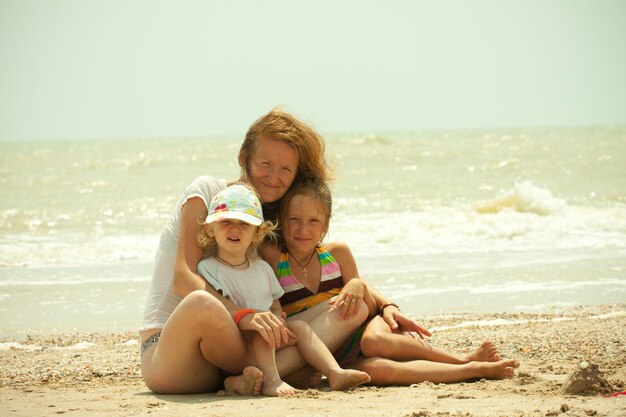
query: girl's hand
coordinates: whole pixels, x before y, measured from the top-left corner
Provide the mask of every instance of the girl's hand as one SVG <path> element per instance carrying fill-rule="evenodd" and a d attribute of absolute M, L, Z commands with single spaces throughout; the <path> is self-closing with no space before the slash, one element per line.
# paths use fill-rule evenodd
<path fill-rule="evenodd" d="M 363 301 L 364 293 L 365 293 L 364 282 L 357 278 L 353 278 L 346 284 L 344 286 L 341 291 L 335 299 L 330 301 L 329 304 L 332 305 L 332 309 L 339 309 L 339 314 L 341 319 L 346 319 L 352 317 L 359 310 L 359 303 Z"/>
<path fill-rule="evenodd" d="M 412 332 L 417 333 L 422 340 L 426 336 L 431 336 L 432 334 L 420 323 L 405 316 L 397 307 L 390 305 L 383 310 L 383 318 L 390 327 L 393 332 L 397 330 L 410 333 Z"/>
<path fill-rule="evenodd" d="M 271 312 L 257 312 L 253 314 L 248 314 L 242 318 L 239 324 L 239 329 L 244 330 L 255 331 L 259 333 L 268 344 L 274 348 L 278 348 L 283 344 L 287 344 L 290 339 L 295 339 L 295 334 L 290 330 L 288 328 L 284 318 L 278 317 Z"/>

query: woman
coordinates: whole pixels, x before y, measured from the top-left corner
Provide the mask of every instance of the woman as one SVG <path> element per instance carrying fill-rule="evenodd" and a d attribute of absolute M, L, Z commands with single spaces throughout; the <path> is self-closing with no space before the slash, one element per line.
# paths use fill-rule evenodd
<path fill-rule="evenodd" d="M 146 305 L 144 320 L 140 329 L 142 348 L 141 368 L 144 381 L 151 390 L 161 393 L 194 393 L 215 391 L 223 380 L 223 372 L 240 376 L 231 380 L 230 386 L 236 392 L 242 394 L 256 394 L 261 390 L 262 376 L 256 368 L 245 368 L 253 362 L 240 330 L 256 331 L 265 335 L 266 341 L 275 347 L 290 341 L 286 323 L 269 312 L 258 312 L 246 315 L 235 324 L 232 314 L 241 308 L 218 293 L 196 272 L 203 253 L 196 240 L 196 234 L 202 227 L 199 221 L 207 217 L 209 200 L 230 183 L 225 180 L 204 176 L 196 179 L 178 201 L 161 237 L 156 257 L 154 274 Z M 324 181 L 329 181 L 329 171 L 324 158 L 324 141 L 311 128 L 287 113 L 274 110 L 256 121 L 247 133 L 238 158 L 242 171 L 241 180 L 257 188 L 262 203 L 271 211 L 272 203 L 276 203 L 292 185 L 313 178 Z M 342 320 L 337 311 L 332 311 L 309 324 L 332 352 L 366 319 L 367 309 L 363 304 L 358 314 Z M 288 375 L 305 365 L 296 348 L 292 346 L 281 350 L 277 360 L 279 375 Z"/>

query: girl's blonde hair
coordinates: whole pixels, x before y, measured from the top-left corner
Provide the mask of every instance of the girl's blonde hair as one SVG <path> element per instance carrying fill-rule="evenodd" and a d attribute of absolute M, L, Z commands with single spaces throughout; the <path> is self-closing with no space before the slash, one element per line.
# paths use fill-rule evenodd
<path fill-rule="evenodd" d="M 278 241 L 282 246 L 285 243 L 282 229 L 287 220 L 288 208 L 292 199 L 297 196 L 304 196 L 309 197 L 317 202 L 324 215 L 324 221 L 321 239 L 323 240 L 328 231 L 332 214 L 332 194 L 327 183 L 318 179 L 312 178 L 312 179 L 296 184 L 289 189 L 281 200 L 279 228 L 278 233 Z"/>
<path fill-rule="evenodd" d="M 325 158 L 325 143 L 321 136 L 311 127 L 290 114 L 275 108 L 265 115 L 256 120 L 249 129 L 239 152 L 238 160 L 242 170 L 242 179 L 247 180 L 250 176 L 249 159 L 254 153 L 260 139 L 265 138 L 284 142 L 290 145 L 298 154 L 298 167 L 294 184 L 313 178 L 317 178 L 324 182 L 332 180 L 332 174 Z"/>
<path fill-rule="evenodd" d="M 271 240 L 276 241 L 277 237 L 275 230 L 277 229 L 277 225 L 273 222 L 269 221 L 264 221 L 261 225 L 257 226 L 255 232 L 253 239 L 246 253 L 246 256 L 251 257 L 258 257 L 256 250 L 260 243 L 266 240 L 271 241 Z M 208 233 L 207 229 L 212 229 L 212 224 L 206 224 L 203 220 L 198 222 L 203 225 L 196 235 L 197 245 L 203 249 L 205 258 L 217 255 L 217 242 L 214 236 Z M 257 198 L 259 198 L 257 191 L 247 183 L 240 182 L 236 182 L 230 185 L 238 184 L 244 186 L 254 193 Z"/>

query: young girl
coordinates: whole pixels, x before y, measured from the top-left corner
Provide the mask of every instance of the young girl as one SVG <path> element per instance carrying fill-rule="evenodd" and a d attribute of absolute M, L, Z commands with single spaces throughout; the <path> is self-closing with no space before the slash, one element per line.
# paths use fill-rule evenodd
<path fill-rule="evenodd" d="M 233 313 L 233 319 L 237 325 L 244 316 L 257 311 L 271 311 L 277 321 L 285 321 L 279 299 L 284 292 L 276 280 L 272 270 L 266 262 L 254 257 L 257 244 L 268 236 L 272 236 L 275 226 L 270 222 L 264 222 L 260 201 L 252 189 L 243 184 L 234 184 L 219 192 L 210 203 L 208 215 L 198 235 L 198 243 L 209 256 L 198 264 L 198 271 L 216 291 L 243 308 Z M 242 376 L 225 378 L 225 391 L 243 394 L 256 394 L 260 392 L 269 396 L 280 396 L 292 394 L 297 391 L 280 378 L 276 365 L 276 354 L 274 344 L 274 335 L 262 328 L 255 331 L 246 331 L 244 336 L 251 351 L 248 361 L 256 365 L 247 367 Z M 311 329 L 307 323 L 302 321 L 291 321 L 288 325 L 289 346 L 295 344 L 303 357 L 308 363 L 326 375 L 333 390 L 343 390 L 369 382 L 370 378 L 364 371 L 342 369 L 324 344 Z"/>
<path fill-rule="evenodd" d="M 458 382 L 473 378 L 485 378 L 500 379 L 513 377 L 519 362 L 512 360 L 502 360 L 494 344 L 486 341 L 467 357 L 460 357 L 429 345 L 422 338 L 431 335 L 422 325 L 403 315 L 396 304 L 390 302 L 369 285 L 360 279 L 354 258 L 347 245 L 340 243 L 320 244 L 328 229 L 332 206 L 331 194 L 325 183 L 313 181 L 295 187 L 285 195 L 281 212 L 282 250 L 272 245 L 266 245 L 262 248 L 263 256 L 274 268 L 285 293 L 280 300 L 289 322 L 293 319 L 308 321 L 329 308 L 340 309 L 342 316 L 349 317 L 358 301 L 362 300 L 366 302 L 373 317 L 351 340 L 351 345 L 347 345 L 338 352 L 342 364 L 356 357 L 349 367 L 366 371 L 371 377 L 371 383 L 378 385 L 407 385 L 424 381 L 440 382 Z M 411 332 L 416 332 L 421 338 L 416 338 Z M 409 338 L 404 331 L 409 332 Z"/>

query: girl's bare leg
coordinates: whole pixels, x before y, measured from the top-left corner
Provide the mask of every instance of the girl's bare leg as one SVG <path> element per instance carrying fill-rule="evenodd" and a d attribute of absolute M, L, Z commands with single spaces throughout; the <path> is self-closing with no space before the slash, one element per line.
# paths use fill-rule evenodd
<path fill-rule="evenodd" d="M 172 394 L 179 393 L 197 393 L 215 391 L 221 382 L 219 368 L 232 373 L 240 374 L 245 366 L 252 364 L 243 337 L 225 307 L 215 298 L 205 291 L 195 291 L 184 298 L 174 311 L 161 332 L 160 340 L 146 351 L 141 361 L 142 376 L 147 386 L 155 392 Z"/>
<path fill-rule="evenodd" d="M 374 317 L 366 328 L 361 341 L 361 351 L 365 357 L 381 357 L 401 361 L 407 361 L 420 359 L 435 362 L 439 362 L 451 364 L 462 364 L 474 361 L 495 362 L 501 359 L 496 346 L 491 342 L 484 342 L 476 350 L 466 357 L 458 356 L 430 345 L 418 337 L 414 338 L 400 333 L 394 333 L 382 317 Z"/>
<path fill-rule="evenodd" d="M 368 373 L 371 377 L 371 385 L 408 385 L 428 381 L 435 383 L 453 383 L 475 378 L 500 379 L 512 378 L 520 363 L 515 360 L 503 360 L 496 362 L 471 362 L 463 364 L 452 364 L 419 360 L 401 362 L 383 358 L 368 358 L 360 357 L 349 366 Z"/>
<path fill-rule="evenodd" d="M 331 389 L 336 390 L 345 390 L 369 382 L 370 378 L 368 374 L 364 372 L 352 369 L 342 369 L 337 362 L 332 354 L 307 323 L 303 321 L 296 320 L 289 322 L 289 327 L 296 335 L 296 343 L 301 354 L 307 362 L 327 376 Z"/>

